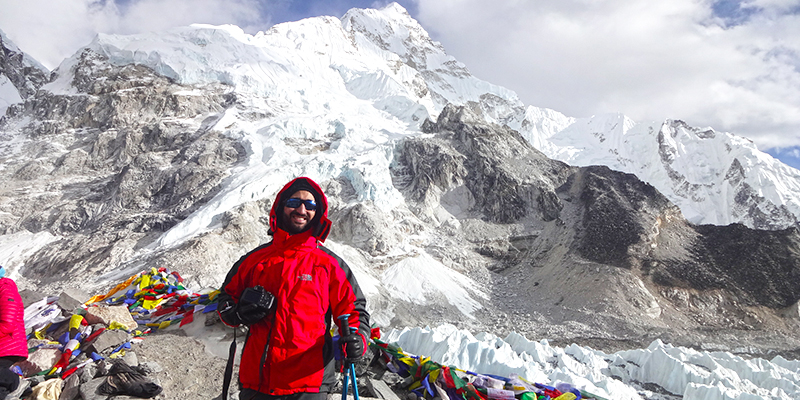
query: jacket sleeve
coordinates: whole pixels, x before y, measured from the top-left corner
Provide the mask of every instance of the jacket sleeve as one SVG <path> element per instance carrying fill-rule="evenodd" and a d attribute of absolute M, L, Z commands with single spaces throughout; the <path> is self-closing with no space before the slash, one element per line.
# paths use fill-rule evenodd
<path fill-rule="evenodd" d="M 355 327 L 364 340 L 366 349 L 366 342 L 370 336 L 370 316 L 366 309 L 366 299 L 349 265 L 342 259 L 328 249 L 321 247 L 323 251 L 332 256 L 336 263 L 331 281 L 330 294 L 331 305 L 334 318 L 343 314 L 350 314 L 348 321 L 349 327 Z M 338 327 L 339 320 L 334 321 Z"/>
<path fill-rule="evenodd" d="M 229 326 L 234 326 L 242 325 L 236 310 L 239 300 L 241 294 L 247 286 L 247 280 L 245 276 L 251 269 L 254 260 L 258 260 L 270 251 L 267 249 L 272 245 L 271 241 L 252 250 L 240 258 L 232 267 L 228 273 L 220 289 L 220 293 L 218 296 L 218 313 L 222 321 Z"/>
<path fill-rule="evenodd" d="M 238 303 L 239 297 L 244 288 L 242 286 L 242 279 L 240 275 L 240 268 L 242 265 L 253 252 L 250 252 L 239 259 L 232 267 L 229 271 L 220 289 L 220 293 L 218 296 L 218 306 L 217 310 L 221 320 L 227 325 L 235 327 L 241 325 L 241 321 L 236 311 Z"/>
<path fill-rule="evenodd" d="M 2 278 L 2 282 L 0 282 L 0 336 L 12 335 L 16 326 L 21 321 L 15 321 L 14 318 L 24 314 L 24 308 L 19 296 L 16 285 L 13 281 L 7 278 Z"/>

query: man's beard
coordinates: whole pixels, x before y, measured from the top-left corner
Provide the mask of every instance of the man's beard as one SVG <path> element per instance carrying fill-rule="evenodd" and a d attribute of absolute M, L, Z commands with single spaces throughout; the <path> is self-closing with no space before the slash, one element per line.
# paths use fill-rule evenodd
<path fill-rule="evenodd" d="M 304 232 L 309 229 L 313 220 L 306 219 L 306 221 L 303 225 L 299 226 L 292 223 L 292 217 L 295 213 L 294 212 L 289 215 L 288 221 L 285 220 L 286 216 L 284 215 L 283 227 L 288 233 L 292 235 L 297 234 Z"/>

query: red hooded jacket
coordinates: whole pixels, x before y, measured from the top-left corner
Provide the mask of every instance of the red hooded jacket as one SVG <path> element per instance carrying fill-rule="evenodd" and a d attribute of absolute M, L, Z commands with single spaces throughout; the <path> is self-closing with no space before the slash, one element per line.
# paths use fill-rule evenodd
<path fill-rule="evenodd" d="M 15 282 L 9 278 L 0 278 L 0 357 L 13 356 L 17 356 L 26 359 L 28 355 L 27 338 L 26 339 L 24 320 L 24 306 L 20 296 Z"/>
<path fill-rule="evenodd" d="M 297 178 L 286 185 L 279 193 L 270 213 L 270 224 L 273 235 L 273 241 L 251 251 L 234 264 L 223 283 L 218 301 L 221 306 L 231 301 L 238 303 L 240 296 L 245 288 L 259 285 L 276 297 L 275 313 L 251 325 L 244 347 L 239 371 L 239 380 L 243 387 L 272 395 L 284 395 L 302 392 L 328 392 L 333 385 L 335 377 L 333 351 L 330 333 L 332 320 L 341 314 L 350 314 L 348 321 L 350 326 L 356 328 L 363 339 L 369 336 L 369 316 L 365 309 L 366 301 L 348 265 L 340 258 L 317 242 L 323 242 L 330 229 L 330 222 L 327 217 L 327 201 L 320 187 L 309 178 Z M 283 203 L 292 193 L 286 193 L 294 183 L 303 179 L 319 194 L 317 210 L 310 230 L 292 236 L 279 227 L 278 218 L 283 209 Z M 231 326 L 231 321 L 221 312 L 222 320 Z"/>

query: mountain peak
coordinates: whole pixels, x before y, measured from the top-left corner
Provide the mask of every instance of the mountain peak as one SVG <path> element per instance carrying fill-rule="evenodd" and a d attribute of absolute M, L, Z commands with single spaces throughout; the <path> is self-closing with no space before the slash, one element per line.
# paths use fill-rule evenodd
<path fill-rule="evenodd" d="M 4 32 L 0 29 L 0 119 L 10 106 L 32 97 L 39 88 L 48 81 L 50 73 L 46 68 L 33 58 L 18 48 L 15 43 L 10 40 Z"/>

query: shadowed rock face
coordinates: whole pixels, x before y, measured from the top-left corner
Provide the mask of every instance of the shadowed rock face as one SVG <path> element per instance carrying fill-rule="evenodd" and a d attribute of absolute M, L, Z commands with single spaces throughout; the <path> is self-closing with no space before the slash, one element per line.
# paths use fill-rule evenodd
<path fill-rule="evenodd" d="M 422 126 L 425 132 L 438 134 L 432 139 L 425 138 L 408 140 L 399 147 L 401 163 L 408 165 L 413 172 L 411 186 L 412 200 L 422 201 L 435 186 L 441 192 L 463 184 L 468 188 L 475 203 L 473 208 L 491 222 L 512 223 L 533 214 L 545 221 L 551 221 L 557 218 L 561 205 L 555 193 L 555 189 L 571 169 L 565 164 L 549 159 L 529 144 L 515 131 L 508 128 L 484 124 L 468 108 L 448 106 L 441 112 L 436 124 L 428 121 Z"/>
<path fill-rule="evenodd" d="M 26 64 L 23 59 L 25 54 L 11 49 L 8 43 L 4 43 L 0 36 L 0 76 L 6 76 L 10 82 L 14 85 L 23 100 L 27 99 L 33 96 L 41 86 L 43 86 L 49 79 L 49 74 L 35 67 Z"/>
<path fill-rule="evenodd" d="M 753 230 L 739 224 L 726 226 L 703 225 L 694 227 L 699 235 L 692 243 L 688 244 L 692 257 L 688 260 L 665 260 L 652 273 L 654 281 L 664 285 L 675 286 L 686 286 L 699 290 L 724 289 L 736 294 L 743 303 L 750 305 L 762 305 L 777 309 L 791 306 L 800 299 L 800 236 L 795 228 L 778 231 L 765 231 Z"/>
<path fill-rule="evenodd" d="M 800 254 L 797 249 L 800 237 L 794 228 L 778 231 L 753 230 L 740 224 L 725 226 L 702 225 L 695 226 L 682 221 L 668 225 L 661 222 L 680 212 L 651 186 L 638 180 L 635 176 L 611 171 L 604 167 L 587 167 L 576 172 L 558 192 L 579 198 L 583 208 L 582 221 L 574 227 L 576 234 L 576 252 L 588 260 L 617 267 L 641 269 L 641 275 L 658 285 L 704 291 L 722 290 L 743 305 L 781 309 L 797 303 L 800 298 Z M 659 236 L 674 236 L 682 239 L 671 241 L 662 241 Z"/>
<path fill-rule="evenodd" d="M 577 239 L 575 249 L 581 256 L 591 261 L 623 268 L 629 268 L 638 263 L 637 257 L 643 256 L 631 251 L 647 240 L 660 215 L 673 207 L 666 198 L 650 185 L 641 181 L 633 175 L 613 171 L 605 167 L 588 167 L 580 169 L 570 176 L 568 181 L 559 191 L 582 204 L 582 219 L 578 225 L 574 227 Z"/>
<path fill-rule="evenodd" d="M 215 194 L 228 169 L 243 156 L 241 145 L 209 129 L 224 109 L 232 105 L 234 99 L 218 90 L 208 90 L 202 95 L 186 95 L 187 88 L 177 85 L 141 66 L 112 66 L 101 56 L 86 49 L 74 72 L 74 84 L 80 93 L 71 95 L 55 95 L 46 91 L 40 91 L 23 103 L 14 106 L 0 123 L 2 131 L 18 131 L 24 135 L 23 153 L 27 158 L 5 160 L 13 169 L 1 193 L 3 210 L 9 213 L 0 222 L 0 232 L 7 235 L 24 229 L 33 233 L 45 231 L 63 238 L 32 256 L 28 263 L 28 273 L 53 281 L 85 271 L 99 271 L 117 265 L 130 256 L 140 241 L 155 238 L 183 219 Z M 14 196 L 20 190 L 29 195 L 26 201 L 15 201 Z M 206 115 L 205 121 L 191 121 Z"/>

